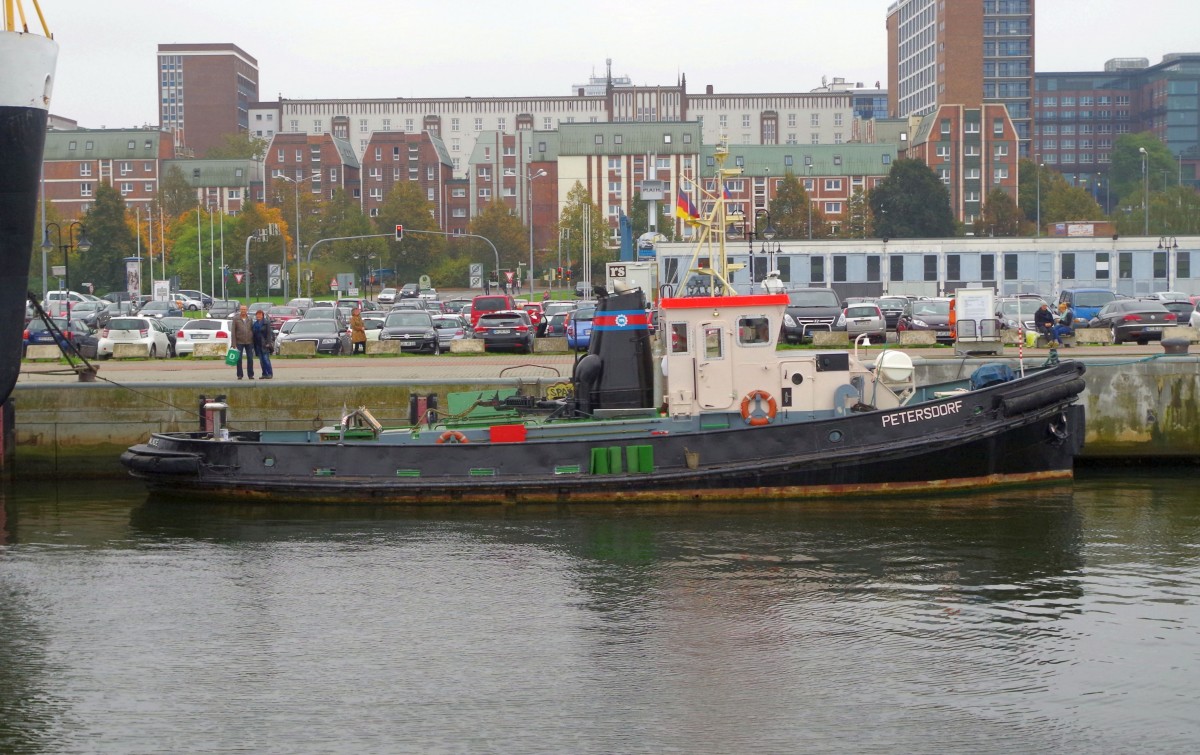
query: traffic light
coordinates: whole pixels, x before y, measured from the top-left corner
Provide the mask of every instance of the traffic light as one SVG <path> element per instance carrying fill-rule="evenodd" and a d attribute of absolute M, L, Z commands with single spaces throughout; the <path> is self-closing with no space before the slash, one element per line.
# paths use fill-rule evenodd
<path fill-rule="evenodd" d="M 403 233 L 404 227 L 400 224 L 395 225 L 395 241 L 402 241 L 403 237 Z"/>
<path fill-rule="evenodd" d="M 565 272 L 565 276 L 567 281 L 569 282 L 571 280 L 572 274 L 570 269 L 568 268 Z"/>
<path fill-rule="evenodd" d="M 563 269 L 562 267 L 558 267 L 556 271 L 556 279 L 561 280 L 563 277 Z"/>

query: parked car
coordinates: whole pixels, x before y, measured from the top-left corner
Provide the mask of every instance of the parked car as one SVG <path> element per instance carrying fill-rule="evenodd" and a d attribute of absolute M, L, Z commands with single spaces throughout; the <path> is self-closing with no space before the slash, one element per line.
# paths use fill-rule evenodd
<path fill-rule="evenodd" d="M 305 312 L 301 320 L 320 320 L 327 319 L 336 322 L 339 329 L 344 331 L 348 326 L 348 320 L 336 306 L 314 306 Z"/>
<path fill-rule="evenodd" d="M 526 302 L 519 307 L 528 313 L 532 324 L 536 330 L 540 330 L 540 325 L 544 315 L 543 305 L 539 302 Z"/>
<path fill-rule="evenodd" d="M 565 337 L 566 333 L 566 323 L 569 315 L 569 311 L 561 311 L 550 315 L 545 320 L 546 326 L 543 332 L 538 334 L 543 337 Z"/>
<path fill-rule="evenodd" d="M 429 302 L 418 298 L 399 299 L 390 307 L 389 311 L 408 310 L 430 311 Z"/>
<path fill-rule="evenodd" d="M 865 334 L 876 343 L 882 343 L 886 341 L 886 320 L 880 308 L 875 303 L 853 303 L 845 308 L 833 325 L 833 330 L 845 331 L 852 342 L 861 335 Z"/>
<path fill-rule="evenodd" d="M 1146 297 L 1160 302 L 1170 311 L 1176 314 L 1177 320 L 1181 324 L 1186 323 L 1195 308 L 1188 294 L 1168 291 L 1169 292 L 1158 292 Z"/>
<path fill-rule="evenodd" d="M 189 322 L 195 319 L 184 316 L 174 316 L 172 317 L 165 317 L 160 320 L 164 327 L 171 336 L 172 340 L 172 344 L 174 344 L 175 334 L 185 323 Z"/>
<path fill-rule="evenodd" d="M 272 302 L 256 302 L 248 305 L 247 308 L 248 315 L 251 321 L 256 320 L 256 312 L 260 310 L 267 314 L 274 305 Z"/>
<path fill-rule="evenodd" d="M 375 314 L 363 313 L 361 314 L 364 325 L 365 334 L 368 341 L 377 341 L 381 340 L 382 330 L 387 314 L 381 313 Z"/>
<path fill-rule="evenodd" d="M 418 298 L 429 300 L 435 300 L 439 297 L 436 288 L 429 287 L 431 288 L 421 288 L 418 292 Z"/>
<path fill-rule="evenodd" d="M 276 334 L 274 345 L 274 353 L 278 354 L 280 350 L 280 337 L 289 333 L 294 326 L 304 319 L 299 319 L 297 320 L 289 320 L 283 323 Z"/>
<path fill-rule="evenodd" d="M 80 320 L 90 329 L 102 328 L 112 316 L 108 306 L 112 303 L 103 299 L 99 301 L 89 301 L 73 303 L 70 312 L 71 320 Z"/>
<path fill-rule="evenodd" d="M 148 301 L 140 307 L 137 314 L 142 317 L 150 317 L 158 319 L 170 316 L 182 316 L 183 312 L 174 299 L 167 301 Z"/>
<path fill-rule="evenodd" d="M 112 318 L 106 327 L 101 330 L 98 345 L 98 357 L 112 356 L 116 343 L 132 343 L 146 346 L 151 358 L 165 358 L 172 355 L 170 339 L 165 328 L 157 317 L 140 315 L 132 317 Z"/>
<path fill-rule="evenodd" d="M 1042 305 L 1048 303 L 1039 297 L 1023 297 L 1006 297 L 996 300 L 996 315 L 1000 329 L 1010 329 L 1015 330 L 1021 328 L 1028 332 L 1036 330 L 1034 315 Z"/>
<path fill-rule="evenodd" d="M 1057 300 L 1057 305 L 1065 301 L 1073 312 L 1075 319 L 1087 322 L 1096 317 L 1102 307 L 1112 301 L 1121 297 L 1111 290 L 1100 288 L 1069 288 L 1061 291 Z M 1058 310 L 1052 307 L 1053 312 Z"/>
<path fill-rule="evenodd" d="M 422 309 L 394 309 L 386 316 L 380 337 L 380 341 L 400 341 L 400 351 L 427 352 L 439 355 L 442 351 L 439 338 L 431 314 Z"/>
<path fill-rule="evenodd" d="M 432 316 L 432 322 L 437 334 L 441 351 L 448 351 L 450 347 L 450 341 L 461 340 L 467 337 L 467 327 L 461 316 L 450 314 L 438 314 Z"/>
<path fill-rule="evenodd" d="M 568 347 L 574 349 L 585 349 L 589 347 L 593 321 L 595 313 L 595 306 L 581 306 L 567 314 L 567 319 L 565 328 Z"/>
<path fill-rule="evenodd" d="M 912 331 L 934 331 L 937 343 L 953 344 L 949 320 L 951 299 L 946 298 L 922 299 L 913 301 L 911 305 L 911 314 L 901 319 L 896 327 L 899 332 Z"/>
<path fill-rule="evenodd" d="M 1145 345 L 1151 340 L 1161 340 L 1163 328 L 1177 325 L 1177 316 L 1158 301 L 1139 299 L 1116 299 L 1104 305 L 1090 322 L 1090 327 L 1110 329 L 1113 344 L 1120 344 L 1126 341 L 1135 341 L 1140 345 Z"/>
<path fill-rule="evenodd" d="M 529 353 L 533 352 L 536 332 L 528 313 L 523 310 L 501 310 L 503 311 L 487 312 L 479 317 L 474 328 L 474 337 L 484 340 L 484 350 L 501 349 L 514 349 Z"/>
<path fill-rule="evenodd" d="M 317 318 L 311 319 L 306 318 L 296 321 L 287 334 L 280 334 L 278 341 L 283 342 L 315 342 L 317 353 L 337 355 L 350 354 L 352 349 L 350 337 L 334 318 Z"/>
<path fill-rule="evenodd" d="M 122 316 L 131 316 L 136 314 L 136 303 L 129 299 L 121 301 L 108 301 L 106 306 L 108 311 L 109 317 Z"/>
<path fill-rule="evenodd" d="M 417 283 L 406 283 L 401 288 L 399 292 L 399 298 L 403 299 L 408 298 L 419 298 L 420 289 Z"/>
<path fill-rule="evenodd" d="M 264 315 L 269 319 L 271 326 L 275 331 L 279 330 L 283 322 L 294 319 L 299 319 L 303 316 L 301 312 L 297 307 L 281 306 L 274 306 Z"/>
<path fill-rule="evenodd" d="M 78 320 L 68 322 L 65 318 L 51 318 L 54 329 L 43 319 L 33 319 L 26 325 L 23 335 L 23 357 L 28 345 L 56 345 L 65 350 L 69 348 L 68 344 L 73 344 L 81 357 L 92 359 L 97 357 L 98 349 L 98 336 L 96 331 Z"/>
<path fill-rule="evenodd" d="M 240 306 L 240 302 L 236 300 L 213 300 L 207 311 L 207 317 L 215 319 L 229 319 L 239 312 Z"/>
<path fill-rule="evenodd" d="M 470 319 L 471 328 L 473 333 L 480 316 L 488 312 L 512 310 L 518 308 L 512 296 L 505 294 L 488 294 L 474 297 L 471 304 Z"/>
<path fill-rule="evenodd" d="M 830 331 L 842 310 L 837 294 L 831 288 L 813 287 L 793 290 L 788 292 L 789 302 L 785 310 L 783 331 L 784 339 L 787 343 L 801 343 L 812 340 L 812 333 L 817 330 Z"/>
<path fill-rule="evenodd" d="M 193 354 L 197 343 L 218 343 L 227 348 L 231 345 L 232 337 L 232 322 L 227 319 L 205 318 L 201 319 L 191 319 L 176 331 L 176 354 Z"/>
<path fill-rule="evenodd" d="M 197 312 L 206 308 L 205 302 L 198 298 L 194 298 L 183 292 L 174 292 L 169 295 L 181 310 Z"/>
<path fill-rule="evenodd" d="M 393 287 L 382 288 L 377 297 L 377 302 L 382 305 L 389 305 L 394 304 L 399 297 L 399 293 L 397 289 Z"/>
<path fill-rule="evenodd" d="M 306 297 L 296 297 L 288 301 L 285 306 L 294 307 L 300 310 L 301 315 L 314 305 L 314 300 Z"/>
<path fill-rule="evenodd" d="M 449 314 L 461 314 L 464 308 L 468 307 L 471 303 L 471 299 L 455 298 L 443 302 L 443 312 Z"/>
<path fill-rule="evenodd" d="M 184 295 L 191 299 L 200 302 L 200 309 L 205 309 L 210 306 L 213 301 L 213 296 L 198 290 L 181 289 L 176 293 Z"/>
<path fill-rule="evenodd" d="M 583 298 L 588 292 L 592 291 L 593 286 L 590 280 L 580 280 L 575 283 L 574 294 L 577 298 Z"/>

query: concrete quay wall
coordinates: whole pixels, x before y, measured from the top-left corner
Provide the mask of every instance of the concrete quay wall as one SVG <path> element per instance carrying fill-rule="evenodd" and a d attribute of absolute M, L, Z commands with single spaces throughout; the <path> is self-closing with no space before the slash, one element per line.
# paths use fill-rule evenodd
<path fill-rule="evenodd" d="M 228 423 L 232 428 L 313 429 L 338 422 L 344 410 L 365 406 L 387 427 L 407 424 L 410 394 L 438 394 L 441 408 L 447 409 L 447 393 L 523 387 L 527 392 L 542 394 L 549 385 L 564 382 L 562 377 L 395 380 L 310 379 L 273 382 L 267 391 L 258 383 L 159 382 L 117 385 L 103 382 L 18 385 L 12 397 L 14 443 L 5 467 L 16 478 L 44 478 L 62 475 L 105 477 L 125 474 L 117 459 L 128 446 L 144 440 L 150 433 L 197 429 L 200 395 L 226 395 L 229 406 Z M 1087 388 L 1080 398 L 1087 411 L 1087 435 L 1082 460 L 1152 459 L 1200 462 L 1200 357 L 1186 355 L 1120 359 L 1085 358 Z M 981 361 L 965 359 L 915 358 L 918 381 L 955 379 L 967 376 Z"/>

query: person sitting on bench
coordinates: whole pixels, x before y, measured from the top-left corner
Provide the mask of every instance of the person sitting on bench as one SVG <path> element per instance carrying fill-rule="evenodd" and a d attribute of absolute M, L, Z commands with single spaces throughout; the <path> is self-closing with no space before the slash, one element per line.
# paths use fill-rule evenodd
<path fill-rule="evenodd" d="M 1035 313 L 1034 318 L 1035 328 L 1039 335 L 1043 336 L 1048 340 L 1053 340 L 1054 316 L 1051 312 L 1047 304 L 1043 303 Z"/>
<path fill-rule="evenodd" d="M 1074 331 L 1073 326 L 1074 319 L 1073 312 L 1065 301 L 1059 304 L 1060 315 L 1058 323 L 1053 327 L 1052 336 L 1052 340 L 1059 346 L 1063 346 L 1063 337 L 1073 335 Z"/>

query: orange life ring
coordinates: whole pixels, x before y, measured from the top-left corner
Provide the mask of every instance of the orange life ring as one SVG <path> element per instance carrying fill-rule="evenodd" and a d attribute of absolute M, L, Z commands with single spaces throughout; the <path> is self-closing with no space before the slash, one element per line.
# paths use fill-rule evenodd
<path fill-rule="evenodd" d="M 448 430 L 441 435 L 436 442 L 438 444 L 449 443 L 453 444 L 460 443 L 469 443 L 467 436 L 463 433 L 459 431 L 452 431 Z"/>
<path fill-rule="evenodd" d="M 777 402 L 770 394 L 763 390 L 756 389 L 747 394 L 741 402 L 741 416 L 750 426 L 759 426 L 766 425 L 773 421 L 777 413 Z M 762 401 L 766 402 L 766 415 L 754 414 L 753 409 Z"/>

